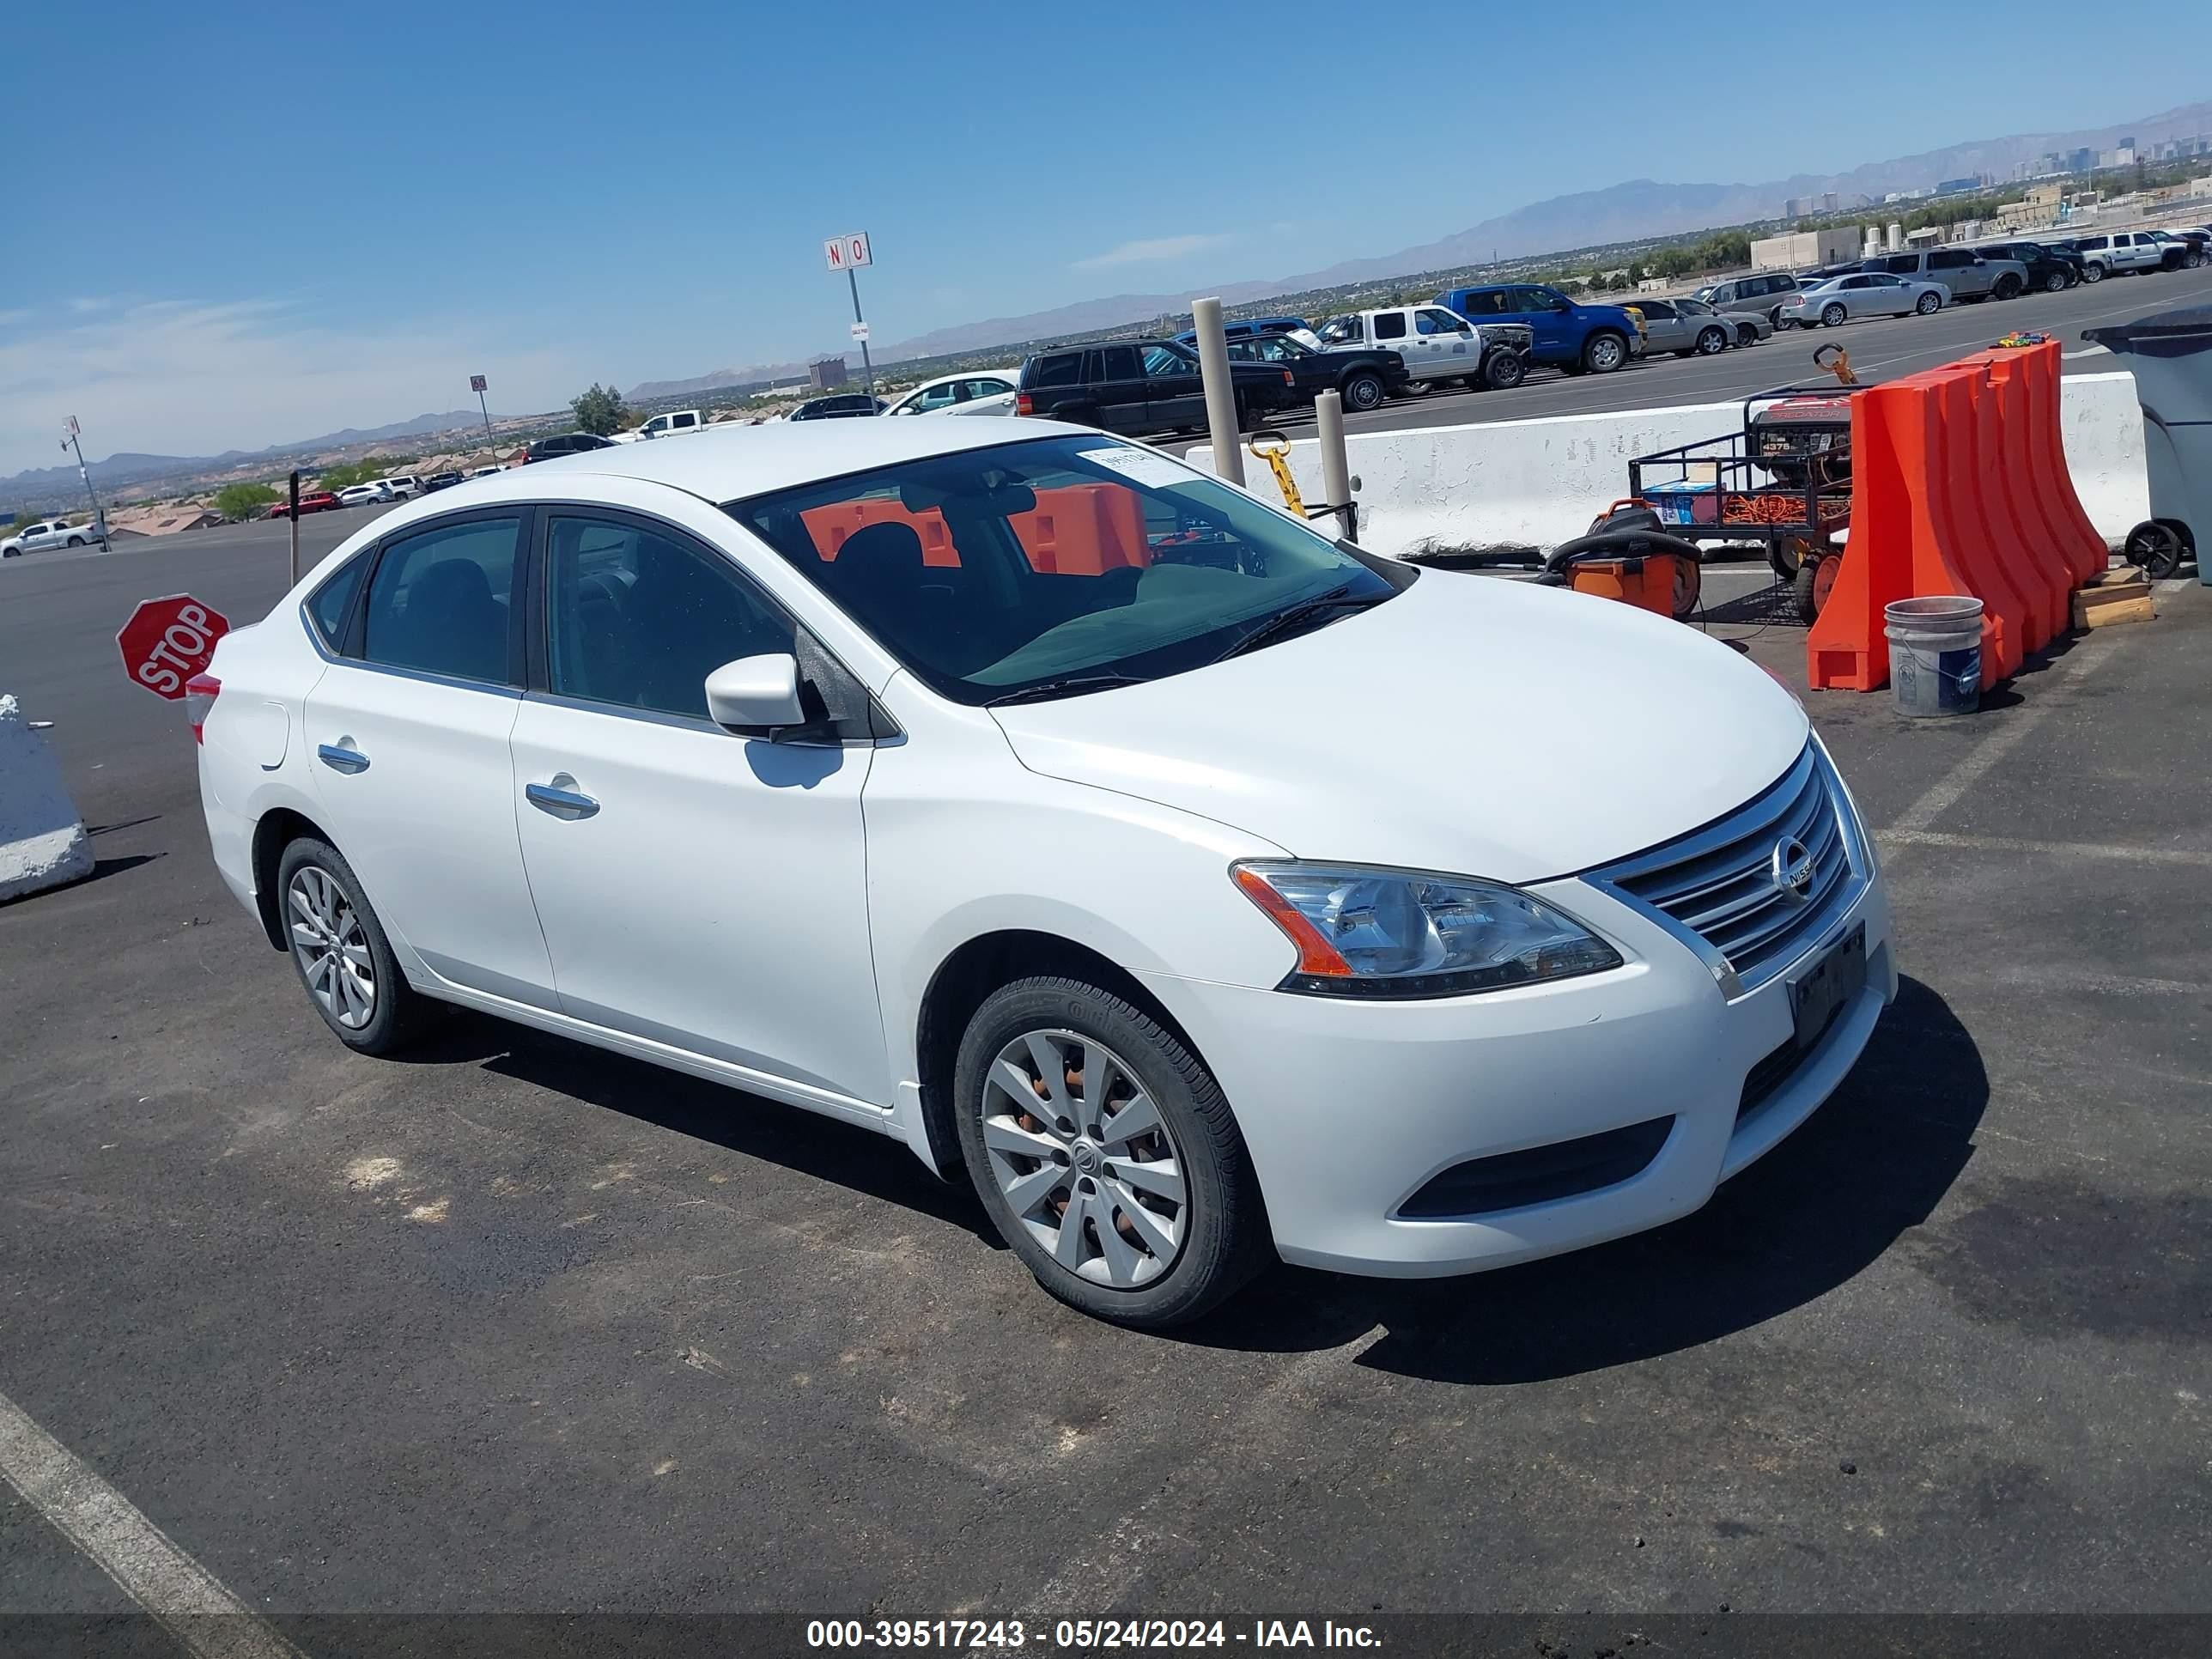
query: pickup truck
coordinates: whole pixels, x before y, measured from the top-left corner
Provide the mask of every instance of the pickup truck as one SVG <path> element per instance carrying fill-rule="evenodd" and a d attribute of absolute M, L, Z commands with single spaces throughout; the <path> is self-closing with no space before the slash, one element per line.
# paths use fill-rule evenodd
<path fill-rule="evenodd" d="M 654 416 L 637 428 L 612 434 L 616 442 L 629 443 L 702 429 L 706 422 L 701 411 L 696 410 L 663 412 Z"/>
<path fill-rule="evenodd" d="M 1476 325 L 1440 304 L 1366 310 L 1332 318 L 1318 331 L 1324 354 L 1376 349 L 1395 351 L 1404 361 L 1408 379 L 1404 389 L 1417 394 L 1456 380 L 1473 389 L 1511 387 L 1523 380 L 1534 331 L 1524 325 L 1498 320 Z"/>
<path fill-rule="evenodd" d="M 30 552 L 58 548 L 83 546 L 105 540 L 99 527 L 93 525 L 70 525 L 64 520 L 55 519 L 31 523 L 0 542 L 0 557 L 14 557 Z"/>
<path fill-rule="evenodd" d="M 1367 412 L 1381 407 L 1390 397 L 1403 394 L 1409 382 L 1405 358 L 1395 349 L 1316 350 L 1289 333 L 1252 335 L 1227 340 L 1224 346 L 1232 362 L 1268 363 L 1287 369 L 1292 376 L 1292 391 L 1298 404 L 1310 404 L 1322 390 L 1337 390 L 1347 411 Z"/>
<path fill-rule="evenodd" d="M 2027 288 L 2028 276 L 2026 265 L 2018 260 L 1984 258 L 1967 247 L 1936 247 L 1874 257 L 1863 260 L 1859 269 L 1869 273 L 1893 275 L 1907 281 L 1933 282 L 1946 287 L 1954 301 L 1978 301 L 1992 298 L 2002 301 L 2017 297 Z"/>
<path fill-rule="evenodd" d="M 1556 289 L 1545 285 L 1522 283 L 1458 288 L 1437 295 L 1433 302 L 1482 326 L 1495 322 L 1521 324 L 1533 330 L 1531 362 L 1559 368 L 1569 374 L 1613 372 L 1644 350 L 1644 335 L 1629 313 L 1619 306 L 1579 306 Z"/>
<path fill-rule="evenodd" d="M 2094 283 L 2111 274 L 2154 272 L 2165 267 L 2165 247 L 2148 232 L 2122 232 L 2075 237 L 2068 244 L 2084 260 L 2083 280 Z"/>
<path fill-rule="evenodd" d="M 1164 430 L 1195 432 L 1207 421 L 1198 357 L 1191 349 L 1164 338 L 1078 343 L 1030 355 L 1022 366 L 1016 400 L 1016 415 L 1063 420 L 1131 435 Z M 1268 412 L 1295 404 L 1294 376 L 1286 367 L 1233 361 L 1230 363 L 1241 430 L 1251 430 Z"/>

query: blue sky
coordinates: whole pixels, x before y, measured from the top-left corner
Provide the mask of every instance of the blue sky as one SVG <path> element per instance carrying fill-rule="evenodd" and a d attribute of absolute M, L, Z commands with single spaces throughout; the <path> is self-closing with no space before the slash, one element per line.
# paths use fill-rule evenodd
<path fill-rule="evenodd" d="M 1431 240 L 1531 200 L 1634 178 L 1735 181 L 1832 170 L 1980 137 L 2105 125 L 2212 95 L 2212 6 L 2019 0 L 1978 13 L 1869 0 L 1793 39 L 1783 11 L 1741 11 L 1711 81 L 1671 51 L 1666 72 L 1639 71 L 1643 20 L 1729 15 L 1692 6 L 1461 8 L 1089 4 L 480 4 L 328 12 L 167 0 L 160 5 L 19 6 L 5 30 L 17 91 L 37 109 L 0 131 L 0 191 L 14 234 L 0 276 L 0 474 L 55 462 L 61 418 L 82 417 L 90 452 L 212 453 L 467 405 L 467 374 L 489 373 L 495 412 L 553 408 L 593 378 L 629 385 L 842 347 L 849 319 L 843 283 L 822 269 L 823 237 L 866 228 L 878 263 L 861 281 L 876 340 L 1118 292 L 1194 293 Z"/>

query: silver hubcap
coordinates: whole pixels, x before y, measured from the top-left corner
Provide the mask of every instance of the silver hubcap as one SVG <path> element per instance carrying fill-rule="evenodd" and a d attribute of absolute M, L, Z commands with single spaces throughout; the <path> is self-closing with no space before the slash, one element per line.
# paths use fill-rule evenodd
<path fill-rule="evenodd" d="M 374 960 L 361 920 L 331 876 L 309 864 L 295 873 L 288 890 L 292 947 L 308 990 L 331 1017 L 349 1030 L 362 1029 L 374 1015 L 376 1002 Z"/>
<path fill-rule="evenodd" d="M 1618 363 L 1620 348 L 1610 340 L 1598 342 L 1592 353 L 1592 367 L 1608 371 Z"/>
<path fill-rule="evenodd" d="M 1122 1290 L 1141 1287 L 1169 1271 L 1188 1237 L 1189 1212 L 1180 1152 L 1161 1115 L 1127 1064 L 1105 1046 L 1070 1030 L 1032 1030 L 1005 1046 L 986 1075 L 981 1131 L 994 1177 L 1021 1225 L 1066 1269 L 1099 1284 Z"/>

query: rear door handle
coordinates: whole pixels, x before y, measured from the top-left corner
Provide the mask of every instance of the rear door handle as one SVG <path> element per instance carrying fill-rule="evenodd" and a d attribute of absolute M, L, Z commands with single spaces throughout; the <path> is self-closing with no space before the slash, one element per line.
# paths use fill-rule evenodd
<path fill-rule="evenodd" d="M 526 798 L 534 805 L 550 815 L 572 821 L 593 816 L 599 809 L 599 802 L 572 787 L 576 781 L 569 775 L 561 772 L 548 784 L 531 783 L 526 786 Z"/>
<path fill-rule="evenodd" d="M 318 746 L 318 757 L 326 765 L 344 774 L 354 775 L 367 770 L 370 763 L 367 757 L 349 747 L 324 744 Z"/>

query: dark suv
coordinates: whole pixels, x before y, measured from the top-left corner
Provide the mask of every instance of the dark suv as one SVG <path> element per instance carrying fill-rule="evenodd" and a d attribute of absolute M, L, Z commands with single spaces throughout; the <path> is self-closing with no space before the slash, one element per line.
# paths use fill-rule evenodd
<path fill-rule="evenodd" d="M 2014 260 L 2026 268 L 2028 288 L 2057 293 L 2081 281 L 2081 263 L 2079 254 L 2028 240 L 1978 245 L 1973 251 L 1982 258 Z"/>
<path fill-rule="evenodd" d="M 884 401 L 864 392 L 836 394 L 811 399 L 792 410 L 786 418 L 790 421 L 866 417 L 880 414 L 884 405 Z"/>
<path fill-rule="evenodd" d="M 1033 354 L 1022 365 L 1016 414 L 1069 421 L 1131 435 L 1162 430 L 1195 432 L 1207 421 L 1198 357 L 1190 349 L 1168 340 L 1147 339 L 1078 343 Z M 1269 411 L 1296 403 L 1295 378 L 1290 369 L 1276 364 L 1231 362 L 1240 429 L 1249 430 Z"/>
<path fill-rule="evenodd" d="M 1225 346 L 1232 362 L 1276 365 L 1288 369 L 1292 376 L 1292 390 L 1299 404 L 1310 404 L 1322 390 L 1337 389 L 1347 410 L 1365 412 L 1380 407 L 1389 397 L 1403 395 L 1409 376 L 1404 357 L 1396 350 L 1376 349 L 1317 351 L 1285 334 L 1273 334 L 1228 339 Z"/>
<path fill-rule="evenodd" d="M 531 441 L 523 450 L 520 465 L 551 459 L 560 456 L 616 447 L 611 439 L 580 430 Z"/>

